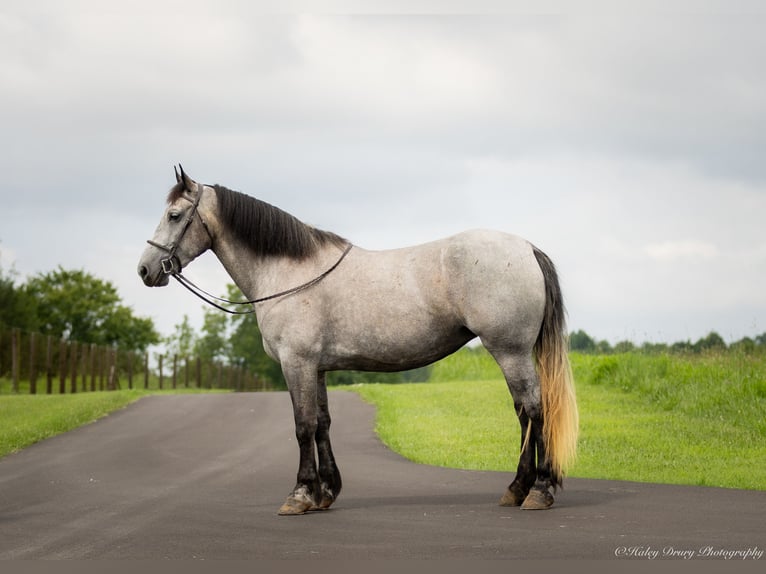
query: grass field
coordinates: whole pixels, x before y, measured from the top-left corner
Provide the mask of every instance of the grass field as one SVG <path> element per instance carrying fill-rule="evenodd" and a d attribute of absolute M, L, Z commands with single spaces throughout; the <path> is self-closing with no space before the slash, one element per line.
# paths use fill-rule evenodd
<path fill-rule="evenodd" d="M 122 408 L 142 396 L 142 391 L 117 391 L 113 392 L 100 392 L 71 395 L 7 395 L 0 398 L 0 457 L 16 451 L 44 439 L 78 427 L 96 420 L 115 410 Z"/>
<path fill-rule="evenodd" d="M 579 456 L 569 476 L 758 489 L 766 489 L 766 357 L 731 353 L 706 356 L 655 356 L 636 354 L 608 356 L 572 355 L 581 421 Z M 468 469 L 515 470 L 519 445 L 519 429 L 510 397 L 497 367 L 484 351 L 464 350 L 436 365 L 432 377 L 438 383 L 398 385 L 360 385 L 353 390 L 378 406 L 377 430 L 384 442 L 403 455 L 417 462 Z"/>

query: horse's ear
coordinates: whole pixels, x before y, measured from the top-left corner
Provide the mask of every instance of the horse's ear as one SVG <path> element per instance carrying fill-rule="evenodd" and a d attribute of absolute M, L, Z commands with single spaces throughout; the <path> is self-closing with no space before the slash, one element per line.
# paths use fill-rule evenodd
<path fill-rule="evenodd" d="M 178 167 L 174 166 L 174 170 L 177 183 L 181 183 L 182 179 L 180 173 L 179 175 Z"/>
<path fill-rule="evenodd" d="M 183 168 L 180 163 L 178 166 L 177 179 L 179 183 L 183 182 L 185 189 L 190 190 L 194 190 L 196 187 L 196 182 L 184 172 Z"/>

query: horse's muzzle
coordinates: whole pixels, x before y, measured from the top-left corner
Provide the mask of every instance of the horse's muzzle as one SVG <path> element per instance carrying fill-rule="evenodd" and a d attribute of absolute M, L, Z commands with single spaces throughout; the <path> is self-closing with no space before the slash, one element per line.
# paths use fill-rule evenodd
<path fill-rule="evenodd" d="M 138 273 L 146 286 L 151 287 L 160 287 L 168 285 L 169 281 L 169 274 L 165 273 L 164 270 L 159 270 L 153 274 L 146 265 L 139 264 Z"/>

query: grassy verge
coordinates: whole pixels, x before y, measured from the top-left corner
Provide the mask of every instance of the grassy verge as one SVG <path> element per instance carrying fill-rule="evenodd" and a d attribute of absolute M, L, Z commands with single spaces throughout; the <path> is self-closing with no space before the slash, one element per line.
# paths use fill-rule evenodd
<path fill-rule="evenodd" d="M 46 395 L 40 396 L 20 395 L 4 396 L 0 397 L 0 458 L 46 438 L 65 432 L 96 420 L 111 412 L 124 407 L 145 394 L 139 391 L 116 391 L 108 392 L 85 393 L 73 395 Z"/>
<path fill-rule="evenodd" d="M 579 457 L 569 476 L 758 489 L 766 489 L 766 359 L 735 354 L 695 357 L 648 356 L 629 354 L 614 356 L 572 356 L 581 420 Z M 387 445 L 404 456 L 418 462 L 460 468 L 515 471 L 520 433 L 511 400 L 499 373 L 491 380 L 466 380 L 404 385 L 364 385 L 355 387 L 356 392 L 379 407 L 376 430 Z M 473 352 L 465 358 L 462 351 L 434 369 L 433 379 L 444 377 L 471 379 L 492 373 L 491 358 Z"/>

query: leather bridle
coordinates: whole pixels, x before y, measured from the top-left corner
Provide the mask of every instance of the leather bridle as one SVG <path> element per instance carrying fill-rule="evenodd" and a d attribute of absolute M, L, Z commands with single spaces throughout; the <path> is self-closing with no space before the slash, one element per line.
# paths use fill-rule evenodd
<path fill-rule="evenodd" d="M 196 214 L 212 241 L 212 236 L 205 222 L 199 214 L 198 209 L 204 187 L 203 185 L 198 183 L 196 197 L 192 200 L 182 196 L 186 200 L 192 203 L 192 207 L 183 223 L 181 227 L 181 231 L 173 241 L 167 244 L 161 244 L 151 240 L 147 240 L 147 243 L 167 253 L 167 257 L 160 261 L 163 273 L 167 275 L 171 275 L 180 274 L 182 269 L 180 261 L 176 255 L 177 251 Z"/>

